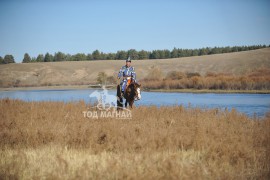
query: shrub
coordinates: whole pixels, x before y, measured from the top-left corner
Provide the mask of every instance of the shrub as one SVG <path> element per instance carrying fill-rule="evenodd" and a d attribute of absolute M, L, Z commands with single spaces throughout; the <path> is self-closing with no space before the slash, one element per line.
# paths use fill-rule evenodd
<path fill-rule="evenodd" d="M 107 80 L 107 76 L 108 77 L 106 73 L 104 72 L 100 72 L 98 73 L 97 82 L 100 84 L 106 84 Z"/>
<path fill-rule="evenodd" d="M 168 79 L 177 80 L 182 79 L 186 77 L 185 73 L 176 71 L 172 71 L 168 73 L 166 77 L 166 79 Z"/>
<path fill-rule="evenodd" d="M 189 78 L 196 76 L 201 76 L 199 73 L 195 72 L 188 72 L 187 74 L 186 72 L 186 77 Z"/>

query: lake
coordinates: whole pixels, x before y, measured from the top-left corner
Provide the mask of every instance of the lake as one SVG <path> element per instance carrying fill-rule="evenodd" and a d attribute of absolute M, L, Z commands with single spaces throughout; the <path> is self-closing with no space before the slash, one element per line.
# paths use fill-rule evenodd
<path fill-rule="evenodd" d="M 163 92 L 142 92 L 142 100 L 134 102 L 136 106 L 146 105 L 147 106 L 152 105 L 161 106 L 165 106 L 182 105 L 185 107 L 192 106 L 190 107 L 211 108 L 217 108 L 230 110 L 234 108 L 238 111 L 246 114 L 251 117 L 255 114 L 259 117 L 263 117 L 270 109 L 270 94 L 224 94 L 204 93 L 200 94 L 194 93 L 185 93 Z M 0 91 L 0 98 L 4 98 L 19 99 L 26 101 L 62 101 L 66 102 L 83 100 L 87 103 L 96 101 L 88 96 L 95 91 L 95 89 L 71 90 L 65 89 L 67 90 L 30 90 L 8 91 Z M 114 95 L 116 94 L 116 90 L 108 90 L 108 94 Z M 101 92 L 103 90 L 96 90 Z"/>

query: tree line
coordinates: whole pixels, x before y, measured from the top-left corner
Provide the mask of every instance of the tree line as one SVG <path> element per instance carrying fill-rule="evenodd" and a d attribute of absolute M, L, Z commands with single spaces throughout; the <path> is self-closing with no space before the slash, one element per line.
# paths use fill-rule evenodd
<path fill-rule="evenodd" d="M 171 51 L 167 49 L 161 50 L 146 51 L 144 50 L 138 51 L 134 49 L 126 50 L 128 51 L 121 50 L 114 53 L 106 53 L 96 50 L 91 53 L 86 54 L 84 53 L 78 53 L 73 55 L 62 53 L 64 52 L 58 52 L 53 54 L 47 53 L 44 55 L 40 54 L 36 57 L 32 57 L 27 53 L 24 54 L 23 63 L 38 62 L 48 62 L 71 61 L 79 61 L 102 60 L 123 60 L 128 57 L 132 57 L 130 58 L 135 60 L 152 59 L 162 59 L 175 58 L 195 56 L 201 56 L 206 55 L 226 53 L 253 50 L 268 47 L 265 45 L 254 45 L 252 46 L 237 46 L 229 47 L 231 46 L 223 47 L 218 47 L 210 48 L 210 47 L 195 49 L 187 49 L 173 48 Z M 12 55 L 6 55 L 3 59 L 0 55 L 0 64 L 16 63 Z"/>

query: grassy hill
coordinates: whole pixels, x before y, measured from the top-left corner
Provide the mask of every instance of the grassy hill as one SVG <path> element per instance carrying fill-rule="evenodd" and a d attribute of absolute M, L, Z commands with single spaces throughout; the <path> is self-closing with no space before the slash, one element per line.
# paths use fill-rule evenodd
<path fill-rule="evenodd" d="M 102 60 L 98 61 L 61 62 L 39 63 L 31 63 L 21 64 L 23 63 L 0 65 L 0 87 L 25 86 L 63 85 L 95 84 L 97 76 L 99 72 L 104 72 L 110 76 L 116 76 L 121 66 L 125 65 L 125 61 L 117 60 Z M 253 70 L 261 68 L 270 68 L 270 48 L 265 48 L 263 49 L 232 53 L 221 54 L 171 59 L 149 60 L 135 60 L 131 63 L 136 69 L 138 79 L 142 79 L 146 77 L 153 68 L 160 68 L 165 75 L 171 71 L 193 72 L 197 72 L 203 75 L 208 72 L 219 73 L 230 73 L 238 75 L 247 73 Z"/>

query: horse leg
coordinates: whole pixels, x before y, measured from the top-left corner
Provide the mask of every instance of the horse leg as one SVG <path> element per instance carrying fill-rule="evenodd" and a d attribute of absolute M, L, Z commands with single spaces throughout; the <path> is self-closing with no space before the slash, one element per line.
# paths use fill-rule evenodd
<path fill-rule="evenodd" d="M 127 108 L 127 104 L 128 104 L 126 99 L 125 104 L 125 108 Z"/>
<path fill-rule="evenodd" d="M 117 106 L 119 110 L 120 108 L 122 111 L 123 107 L 123 98 L 121 97 L 119 97 L 119 101 L 117 102 L 118 104 Z"/>
<path fill-rule="evenodd" d="M 130 108 L 132 109 L 133 108 L 134 100 L 131 100 L 129 103 Z"/>
<path fill-rule="evenodd" d="M 123 99 L 121 95 L 121 88 L 119 84 L 117 87 L 117 110 L 122 109 L 123 109 Z"/>

